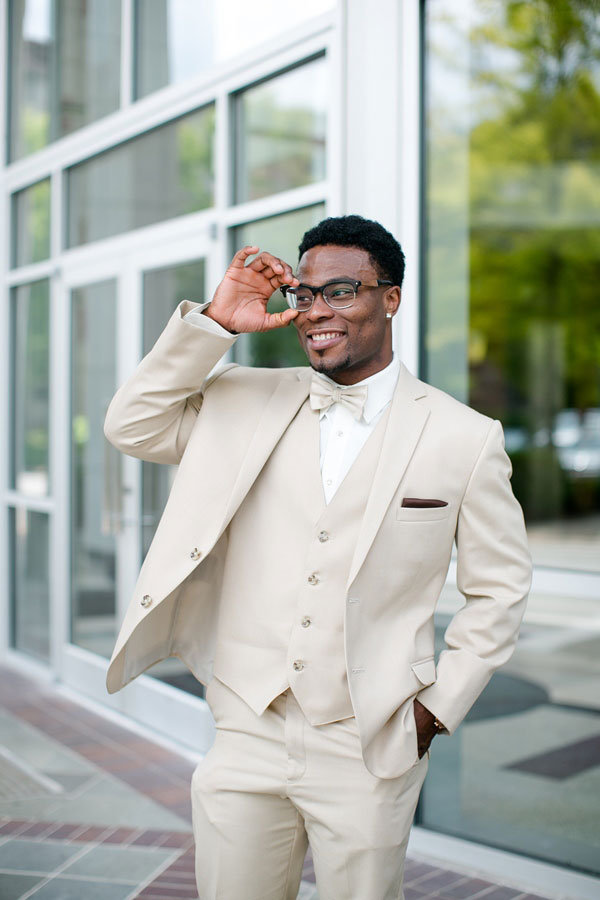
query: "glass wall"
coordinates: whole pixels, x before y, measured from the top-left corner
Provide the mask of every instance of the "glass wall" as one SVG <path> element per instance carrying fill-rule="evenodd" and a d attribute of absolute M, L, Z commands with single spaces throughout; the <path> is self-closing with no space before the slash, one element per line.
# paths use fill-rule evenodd
<path fill-rule="evenodd" d="M 324 203 L 247 223 L 232 231 L 232 254 L 245 245 L 255 245 L 285 260 L 295 271 L 298 260 L 298 247 L 305 231 L 317 224 L 325 215 Z M 286 327 L 263 333 L 242 336 L 235 344 L 234 351 L 236 358 L 244 364 L 273 367 L 307 365 L 307 358 L 298 340 L 297 333 L 292 323 Z M 278 289 L 269 301 L 268 312 L 274 312 L 289 308 L 287 302 Z"/>
<path fill-rule="evenodd" d="M 525 513 L 534 563 L 575 573 L 600 571 L 600 129 L 600 12 L 591 0 L 512 2 L 508 0 L 428 0 L 425 7 L 426 177 L 426 295 L 424 341 L 426 379 L 503 424 L 513 468 L 513 487 Z M 533 596 L 519 648 L 509 666 L 495 677 L 474 708 L 456 742 L 440 741 L 433 756 L 423 808 L 425 824 L 585 869 L 599 870 L 600 852 L 596 813 L 600 679 L 600 641 L 597 600 Z M 446 591 L 446 608 L 456 602 Z M 439 616 L 440 632 L 449 617 Z"/>
<path fill-rule="evenodd" d="M 17 159 L 42 148 L 52 141 L 104 116 L 118 108 L 120 97 L 121 0 L 10 0 L 8 5 L 11 64 L 10 117 L 10 160 Z"/>
<path fill-rule="evenodd" d="M 9 527 L 11 578 L 12 646 L 47 663 L 50 656 L 50 621 L 49 518 L 47 514 L 19 507 L 9 510 Z"/>
<path fill-rule="evenodd" d="M 48 258 L 50 254 L 50 179 L 46 178 L 29 187 L 14 194 L 12 198 L 12 223 L 13 227 L 11 256 L 13 267 L 34 263 Z"/>
<path fill-rule="evenodd" d="M 136 97 L 142 97 L 166 85 L 180 83 L 275 37 L 283 31 L 291 30 L 312 17 L 328 11 L 335 7 L 335 0 L 306 0 L 301 4 L 287 4 L 283 15 L 280 0 L 257 0 L 252 5 L 250 15 L 248 5 L 239 0 L 135 0 L 136 69 Z"/>
<path fill-rule="evenodd" d="M 236 99 L 236 135 L 235 198 L 238 203 L 325 179 L 327 99 L 327 65 L 322 57 L 240 92 Z"/>
<path fill-rule="evenodd" d="M 49 316 L 50 304 L 48 279 L 12 288 L 12 337 L 11 446 L 10 487 L 25 497 L 43 497 L 49 494 Z"/>
<path fill-rule="evenodd" d="M 213 204 L 213 182 L 214 105 L 210 105 L 170 122 L 68 169 L 68 247 L 76 246 L 206 208 Z"/>
<path fill-rule="evenodd" d="M 104 438 L 103 425 L 109 403 L 116 389 L 116 282 L 110 280 L 76 289 L 72 292 L 71 377 L 71 599 L 73 643 L 104 656 L 110 656 L 116 635 L 116 558 L 117 536 L 121 529 L 122 455 Z"/>

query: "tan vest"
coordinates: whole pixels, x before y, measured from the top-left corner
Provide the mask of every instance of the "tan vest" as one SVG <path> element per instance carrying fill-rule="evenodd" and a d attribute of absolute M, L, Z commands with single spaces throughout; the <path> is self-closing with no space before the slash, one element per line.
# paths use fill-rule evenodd
<path fill-rule="evenodd" d="M 347 680 L 344 643 L 344 606 L 346 602 L 346 583 L 357 537 L 380 452 L 389 411 L 388 407 L 328 505 L 325 501 L 319 463 L 319 416 L 306 401 L 293 419 L 230 523 L 222 592 L 220 599 L 214 674 L 238 694 L 259 716 L 280 693 L 290 687 L 312 726 L 354 716 Z"/>

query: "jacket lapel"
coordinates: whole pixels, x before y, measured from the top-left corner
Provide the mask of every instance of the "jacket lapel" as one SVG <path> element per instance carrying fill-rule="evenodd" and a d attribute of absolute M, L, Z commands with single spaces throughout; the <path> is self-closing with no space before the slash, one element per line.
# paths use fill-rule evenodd
<path fill-rule="evenodd" d="M 274 391 L 265 407 L 251 439 L 231 492 L 221 533 L 227 526 L 287 427 L 309 393 L 312 369 L 297 371 L 294 376 L 281 380 Z"/>
<path fill-rule="evenodd" d="M 400 482 L 418 443 L 429 414 L 429 408 L 420 400 L 427 395 L 426 385 L 415 378 L 402 363 L 398 381 L 392 400 L 381 452 L 360 529 L 348 577 L 347 588 L 351 585 L 358 573 L 370 548 L 391 500 Z"/>

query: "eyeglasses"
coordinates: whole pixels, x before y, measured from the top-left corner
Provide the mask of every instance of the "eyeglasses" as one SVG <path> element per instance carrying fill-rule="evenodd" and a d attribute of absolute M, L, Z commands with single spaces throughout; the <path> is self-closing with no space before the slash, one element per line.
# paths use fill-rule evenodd
<path fill-rule="evenodd" d="M 300 284 L 296 287 L 285 284 L 280 287 L 281 292 L 291 308 L 301 311 L 306 311 L 311 308 L 318 293 L 322 295 L 323 299 L 327 305 L 336 310 L 350 307 L 356 299 L 359 286 L 374 288 L 385 285 L 393 285 L 391 281 L 378 279 L 375 285 L 365 284 L 359 280 L 346 279 L 342 281 L 337 280 L 328 282 L 321 286 L 312 286 L 304 284 Z"/>

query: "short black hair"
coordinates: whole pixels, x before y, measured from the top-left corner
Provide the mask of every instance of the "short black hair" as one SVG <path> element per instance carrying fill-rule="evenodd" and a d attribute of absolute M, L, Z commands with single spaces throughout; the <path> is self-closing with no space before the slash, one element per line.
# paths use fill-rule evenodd
<path fill-rule="evenodd" d="M 307 250 L 316 246 L 331 245 L 354 247 L 365 250 L 368 254 L 381 279 L 391 281 L 394 285 L 401 286 L 403 281 L 405 266 L 405 257 L 399 242 L 379 223 L 355 214 L 326 218 L 305 233 L 299 246 L 299 260 Z"/>

